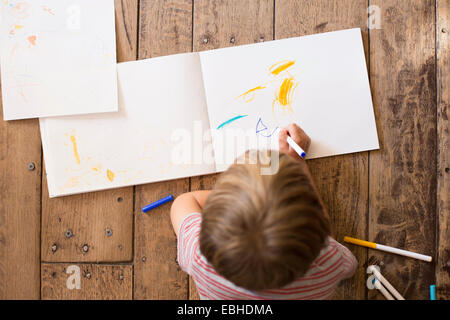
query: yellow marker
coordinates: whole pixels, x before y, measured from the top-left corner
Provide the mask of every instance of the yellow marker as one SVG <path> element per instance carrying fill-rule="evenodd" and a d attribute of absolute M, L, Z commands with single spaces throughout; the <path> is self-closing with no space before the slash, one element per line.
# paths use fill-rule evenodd
<path fill-rule="evenodd" d="M 107 173 L 107 178 L 112 182 L 114 179 L 115 174 L 110 170 L 108 168 Z"/>
<path fill-rule="evenodd" d="M 405 250 L 399 249 L 392 247 L 379 244 L 362 240 L 354 238 L 348 237 L 344 237 L 344 241 L 350 243 L 379 250 L 393 253 L 413 258 L 429 262 L 431 262 L 433 257 L 425 255 Z"/>
<path fill-rule="evenodd" d="M 357 239 L 356 238 L 346 237 L 348 236 L 344 237 L 344 241 L 350 243 L 357 245 L 363 246 L 371 248 L 376 249 L 376 243 L 366 241 Z"/>

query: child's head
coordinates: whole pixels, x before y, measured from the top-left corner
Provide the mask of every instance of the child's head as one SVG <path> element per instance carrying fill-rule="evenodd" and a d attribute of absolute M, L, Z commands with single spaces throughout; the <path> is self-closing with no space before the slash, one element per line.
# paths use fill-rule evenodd
<path fill-rule="evenodd" d="M 200 250 L 217 272 L 238 286 L 252 290 L 263 290 L 283 287 L 304 274 L 321 250 L 330 232 L 329 224 L 317 195 L 303 169 L 302 164 L 284 155 L 280 155 L 279 171 L 273 175 L 260 175 L 261 164 L 234 164 L 220 177 L 204 206 L 200 238 Z"/>

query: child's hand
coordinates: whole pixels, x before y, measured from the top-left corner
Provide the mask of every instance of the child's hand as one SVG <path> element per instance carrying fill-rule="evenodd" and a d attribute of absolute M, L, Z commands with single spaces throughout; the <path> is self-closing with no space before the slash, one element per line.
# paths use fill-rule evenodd
<path fill-rule="evenodd" d="M 300 157 L 293 148 L 288 145 L 287 140 L 288 135 L 307 153 L 311 143 L 311 139 L 299 126 L 294 123 L 292 123 L 285 128 L 280 131 L 279 136 L 279 151 L 288 155 L 296 160 L 301 159 Z"/>

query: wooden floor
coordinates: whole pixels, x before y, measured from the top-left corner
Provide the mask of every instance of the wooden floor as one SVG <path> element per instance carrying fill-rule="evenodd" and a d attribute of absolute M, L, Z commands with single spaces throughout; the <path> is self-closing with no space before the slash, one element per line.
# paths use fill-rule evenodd
<path fill-rule="evenodd" d="M 199 51 L 356 27 L 362 28 L 381 150 L 309 161 L 314 178 L 329 209 L 335 234 L 338 241 L 349 235 L 434 256 L 434 263 L 427 263 L 349 245 L 360 263 L 356 276 L 339 286 L 335 299 L 383 299 L 379 293 L 366 290 L 365 264 L 373 256 L 383 263 L 382 274 L 408 299 L 429 299 L 429 285 L 437 284 L 437 298 L 448 299 L 450 295 L 449 168 L 449 39 L 449 1 L 439 0 L 250 0 L 139 0 L 116 0 L 116 21 L 118 56 L 120 62 L 185 52 Z M 0 299 L 198 299 L 195 284 L 176 264 L 176 240 L 169 221 L 169 206 L 160 207 L 147 215 L 140 212 L 141 207 L 169 193 L 177 195 L 187 191 L 211 188 L 217 176 L 199 177 L 53 199 L 49 200 L 42 153 L 38 120 L 0 121 Z M 68 289 L 66 284 L 72 264 L 80 267 L 81 289 Z"/>

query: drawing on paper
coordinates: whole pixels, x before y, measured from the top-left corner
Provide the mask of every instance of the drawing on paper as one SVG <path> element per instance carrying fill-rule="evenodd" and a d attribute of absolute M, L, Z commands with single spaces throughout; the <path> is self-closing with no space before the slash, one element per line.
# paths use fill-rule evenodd
<path fill-rule="evenodd" d="M 273 129 L 274 130 L 269 130 L 269 129 L 263 122 L 260 116 L 259 118 L 256 127 L 256 132 L 257 136 L 258 134 L 264 137 L 269 138 L 276 132 L 279 127 L 278 126 Z"/>
<path fill-rule="evenodd" d="M 111 171 L 112 170 L 107 169 L 107 177 L 109 181 L 113 182 L 115 174 Z"/>
<path fill-rule="evenodd" d="M 113 2 L 109 0 L 98 0 L 93 4 L 85 0 L 81 1 L 77 4 L 84 13 L 83 27 L 75 30 L 66 28 L 65 23 L 70 16 L 66 9 L 72 1 L 68 0 L 0 0 L 0 57 L 2 73 L 3 108 L 4 120 L 10 120 L 51 116 L 117 111 L 117 98 L 111 92 L 117 93 L 117 80 L 114 76 L 116 66 L 114 16 Z M 74 96 L 75 91 L 78 99 L 68 98 Z M 95 13 L 102 13 L 100 18 Z"/>
<path fill-rule="evenodd" d="M 275 94 L 275 98 L 272 104 L 272 112 L 275 113 L 275 108 L 278 104 L 284 115 L 287 109 L 291 113 L 293 112 L 292 105 L 293 95 L 298 84 L 293 77 L 283 79 L 281 86 L 277 90 Z"/>
<path fill-rule="evenodd" d="M 272 111 L 275 116 L 277 106 L 281 110 L 284 115 L 288 111 L 293 114 L 292 102 L 298 83 L 295 76 L 290 73 L 289 70 L 296 62 L 292 60 L 284 60 L 274 64 L 268 68 L 270 75 L 274 78 L 245 92 L 236 98 L 243 98 L 244 102 L 248 103 L 254 100 L 258 90 L 266 89 L 270 84 L 275 83 L 276 85 L 274 97 L 272 104 Z"/>
<path fill-rule="evenodd" d="M 112 170 L 108 169 L 106 171 L 102 170 L 102 166 L 99 162 L 94 162 L 91 157 L 83 157 L 83 161 L 82 161 L 79 153 L 77 139 L 73 130 L 70 135 L 66 131 L 65 137 L 70 139 L 70 151 L 73 155 L 76 162 L 79 166 L 65 169 L 70 175 L 64 187 L 65 188 L 73 188 L 79 185 L 82 181 L 87 184 L 89 184 L 90 177 L 95 176 L 102 172 L 104 172 L 106 178 L 111 182 L 113 182 L 116 175 Z M 64 145 L 68 146 L 69 142 Z"/>
<path fill-rule="evenodd" d="M 268 69 L 270 79 L 263 83 L 262 83 L 255 87 L 248 90 L 235 98 L 237 99 L 241 99 L 246 103 L 253 102 L 258 92 L 275 86 L 274 97 L 271 105 L 271 109 L 275 122 L 279 124 L 278 117 L 293 114 L 293 103 L 296 90 L 299 83 L 297 80 L 295 75 L 291 74 L 290 70 L 295 64 L 295 60 L 283 60 L 271 65 Z M 265 137 L 270 138 L 278 128 L 277 125 L 273 130 L 264 124 L 261 117 L 259 117 L 256 124 L 256 134 Z M 218 129 L 231 122 L 242 118 L 242 116 L 238 116 L 222 123 L 217 129 Z"/>
<path fill-rule="evenodd" d="M 246 115 L 240 115 L 235 117 L 234 117 L 224 122 L 217 127 L 217 129 L 220 129 L 226 125 L 237 120 L 248 116 Z"/>
<path fill-rule="evenodd" d="M 243 97 L 244 101 L 246 102 L 250 102 L 254 100 L 255 96 L 255 91 L 264 89 L 267 87 L 261 85 L 247 91 L 239 96 L 238 97 L 238 98 Z"/>
<path fill-rule="evenodd" d="M 76 139 L 77 138 L 73 135 L 72 134 L 70 138 L 73 146 L 73 152 L 76 160 L 79 165 L 80 163 L 80 157 L 79 157 L 77 145 Z"/>

